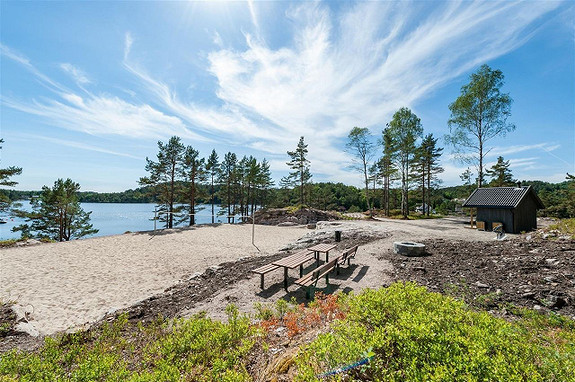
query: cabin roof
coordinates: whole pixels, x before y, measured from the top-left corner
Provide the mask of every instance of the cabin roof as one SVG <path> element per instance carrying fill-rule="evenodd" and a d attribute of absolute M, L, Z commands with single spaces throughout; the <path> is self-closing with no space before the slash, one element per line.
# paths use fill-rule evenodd
<path fill-rule="evenodd" d="M 522 187 L 506 187 L 478 188 L 472 193 L 463 204 L 463 207 L 505 208 L 515 208 L 520 204 L 523 199 L 529 195 L 533 198 L 538 208 L 544 208 L 543 204 L 530 185 Z"/>

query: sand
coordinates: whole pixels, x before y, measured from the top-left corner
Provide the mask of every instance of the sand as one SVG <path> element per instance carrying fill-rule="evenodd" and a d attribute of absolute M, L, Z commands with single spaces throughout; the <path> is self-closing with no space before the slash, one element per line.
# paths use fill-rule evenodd
<path fill-rule="evenodd" d="M 297 248 L 308 247 L 316 241 L 309 240 L 318 236 L 322 242 L 326 237 L 333 241 L 333 231 L 338 230 L 342 231 L 342 241 L 350 240 L 354 242 L 366 240 L 366 244 L 360 245 L 356 256 L 351 265 L 342 267 L 339 276 L 331 274 L 329 287 L 324 280 L 319 282 L 317 290 L 325 293 L 344 292 L 358 292 L 366 288 L 377 288 L 389 285 L 393 282 L 394 264 L 380 256 L 393 248 L 393 243 L 397 241 L 421 241 L 440 238 L 457 241 L 488 241 L 495 242 L 495 233 L 466 228 L 467 218 L 446 218 L 438 219 L 408 221 L 392 219 L 378 219 L 374 221 L 346 221 L 330 222 L 325 225 L 321 224 L 321 229 L 309 232 L 290 247 Z M 261 290 L 259 286 L 259 277 L 254 275 L 250 279 L 242 280 L 227 288 L 222 289 L 211 297 L 180 313 L 180 316 L 189 317 L 199 312 L 205 312 L 211 319 L 226 320 L 225 307 L 232 302 L 244 313 L 255 313 L 255 303 L 267 304 L 282 299 L 290 302 L 293 298 L 299 303 L 307 302 L 304 288 L 291 284 L 286 292 L 283 288 L 283 271 L 277 270 L 265 275 L 265 289 Z M 298 269 L 289 272 L 291 282 L 298 278 Z"/>
<path fill-rule="evenodd" d="M 268 255 L 275 253 L 308 232 L 307 228 L 260 226 L 255 226 L 255 242 L 261 253 L 251 243 L 252 225 L 221 225 L 217 226 L 202 226 L 191 229 L 163 230 L 158 236 L 147 233 L 135 233 L 15 248 L 0 249 L 0 298 L 4 301 L 16 301 L 15 308 L 21 313 L 28 312 L 29 323 L 26 327 L 27 332 L 47 335 L 64 330 L 75 330 L 88 323 L 99 319 L 108 312 L 128 306 L 160 292 L 196 272 L 202 272 L 210 266 L 248 256 Z"/>
<path fill-rule="evenodd" d="M 333 277 L 329 291 L 357 291 L 367 287 L 376 288 L 390 283 L 393 266 L 389 261 L 382 260 L 381 253 L 390 249 L 395 241 L 443 238 L 450 240 L 493 240 L 496 234 L 464 228 L 465 219 L 440 219 L 413 221 L 383 219 L 376 221 L 345 221 L 317 225 L 322 229 L 312 230 L 300 227 L 255 226 L 256 243 L 261 253 L 251 244 L 251 225 L 202 226 L 191 229 L 167 230 L 155 236 L 150 233 L 135 233 L 18 248 L 0 249 L 0 299 L 16 301 L 16 307 L 20 312 L 29 311 L 29 322 L 24 329 L 29 333 L 47 335 L 66 330 L 75 330 L 99 319 L 109 312 L 128 307 L 151 296 L 161 293 L 167 288 L 211 266 L 249 256 L 262 256 L 274 254 L 286 247 L 295 248 L 307 247 L 316 242 L 333 240 L 333 230 L 341 230 L 343 239 L 369 237 L 369 243 L 361 245 L 351 267 L 344 268 L 340 277 Z M 187 316 L 203 310 L 212 318 L 225 318 L 225 306 L 232 301 L 244 312 L 253 311 L 254 302 L 274 302 L 280 298 L 289 299 L 293 296 L 300 300 L 305 299 L 304 291 L 293 284 L 287 293 L 282 288 L 283 272 L 279 270 L 266 275 L 266 289 L 259 289 L 259 276 L 250 274 L 248 278 L 222 289 L 209 298 L 178 315 Z"/>

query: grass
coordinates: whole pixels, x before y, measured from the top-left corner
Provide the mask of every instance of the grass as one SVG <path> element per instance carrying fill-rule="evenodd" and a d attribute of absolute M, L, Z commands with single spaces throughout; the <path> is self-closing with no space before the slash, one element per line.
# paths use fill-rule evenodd
<path fill-rule="evenodd" d="M 569 219 L 562 219 L 558 222 L 548 227 L 549 230 L 557 230 L 561 232 L 561 234 L 565 235 L 569 235 L 573 238 L 575 239 L 575 218 L 571 218 Z"/>
<path fill-rule="evenodd" d="M 9 247 L 11 247 L 15 245 L 16 243 L 21 241 L 25 241 L 27 239 L 18 238 L 20 239 L 14 239 L 0 240 L 0 248 Z"/>
<path fill-rule="evenodd" d="M 281 300 L 272 305 L 258 305 L 256 318 L 241 315 L 235 307 L 228 306 L 228 322 L 222 323 L 198 315 L 186 320 L 159 320 L 147 325 L 130 325 L 124 316 L 98 330 L 74 333 L 47 340 L 44 346 L 35 353 L 12 351 L 0 356 L 0 381 L 96 381 L 250 381 L 262 377 L 257 373 L 282 355 L 274 356 L 270 350 L 288 342 L 294 347 L 302 343 L 291 364 L 290 375 L 298 381 L 340 380 L 403 381 L 575 381 L 575 322 L 558 315 L 545 315 L 529 310 L 517 310 L 518 320 L 510 322 L 470 309 L 462 302 L 427 290 L 412 283 L 396 283 L 387 288 L 367 290 L 357 295 L 338 295 L 320 296 L 307 306 Z M 369 363 L 329 377 L 318 377 L 323 373 L 370 358 Z M 278 333 L 285 333 L 289 341 L 278 339 Z"/>

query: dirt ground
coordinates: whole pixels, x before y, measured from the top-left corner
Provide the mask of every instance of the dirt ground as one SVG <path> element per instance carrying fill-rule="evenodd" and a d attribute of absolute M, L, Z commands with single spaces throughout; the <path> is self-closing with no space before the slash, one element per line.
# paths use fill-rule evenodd
<path fill-rule="evenodd" d="M 367 221 L 351 221 L 320 223 L 317 228 L 274 255 L 256 255 L 210 267 L 203 272 L 190 275 L 163 292 L 124 309 L 108 314 L 101 321 L 112 320 L 120 312 L 127 312 L 131 320 L 151 321 L 160 314 L 166 317 L 188 317 L 200 311 L 215 319 L 226 318 L 225 307 L 232 302 L 243 312 L 253 312 L 255 302 L 272 303 L 280 299 L 306 302 L 305 291 L 292 283 L 299 275 L 296 269 L 289 272 L 290 287 L 287 292 L 283 289 L 283 273 L 280 268 L 265 275 L 265 289 L 260 289 L 259 275 L 252 274 L 251 270 L 285 256 L 293 251 L 321 242 L 334 242 L 334 230 L 342 231 L 342 240 L 332 254 L 356 244 L 360 245 L 357 255 L 350 266 L 343 266 L 340 275 L 330 277 L 329 286 L 322 279 L 317 290 L 325 293 L 357 291 L 366 288 L 378 288 L 399 280 L 414 281 L 435 291 L 452 294 L 479 308 L 493 310 L 507 303 L 547 311 L 552 310 L 568 316 L 575 316 L 575 240 L 542 240 L 533 235 L 508 235 L 506 241 L 496 241 L 494 233 L 465 228 L 466 220 L 457 218 L 410 221 L 383 219 Z M 406 240 L 426 243 L 428 256 L 409 259 L 393 253 L 393 242 Z M 0 351 L 15 347 L 34 348 L 40 341 L 21 334 L 0 339 Z"/>

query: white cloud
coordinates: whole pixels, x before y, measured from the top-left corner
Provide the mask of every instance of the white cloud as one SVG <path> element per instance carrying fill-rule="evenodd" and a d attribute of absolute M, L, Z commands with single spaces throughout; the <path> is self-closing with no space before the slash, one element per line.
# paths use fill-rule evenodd
<path fill-rule="evenodd" d="M 292 28 L 286 31 L 287 41 L 282 47 L 270 47 L 259 23 L 257 1 L 247 3 L 255 35 L 245 33 L 245 47 L 225 48 L 217 31 L 213 38 L 218 49 L 207 54 L 207 72 L 214 76 L 216 102 L 200 104 L 181 95 L 158 75 L 151 73 L 132 57 L 133 51 L 144 49 L 131 33 L 125 33 L 123 67 L 137 78 L 157 109 L 147 104 L 136 105 L 114 96 L 89 94 L 84 98 L 69 90 L 55 86 L 61 99 L 26 104 L 10 100 L 11 107 L 46 118 L 51 124 L 92 134 L 115 134 L 133 137 L 157 137 L 175 134 L 207 140 L 215 138 L 228 144 L 246 146 L 268 153 L 281 154 L 294 149 L 300 136 L 306 136 L 314 172 L 336 181 L 354 177 L 346 170 L 350 157 L 340 148 L 352 126 L 368 126 L 376 135 L 398 107 L 412 107 L 448 82 L 486 62 L 509 52 L 528 40 L 537 26 L 536 20 L 560 5 L 555 2 L 448 2 L 444 3 L 366 2 L 340 4 L 336 14 L 327 4 L 316 2 L 298 3 L 286 13 Z M 45 82 L 51 83 L 25 59 L 2 47 L 2 53 L 26 66 Z M 67 71 L 79 81 L 87 77 L 70 65 Z M 464 169 L 453 167 L 458 176 Z M 515 153 L 529 150 L 517 147 Z M 540 148 L 553 150 L 550 144 Z"/>
<path fill-rule="evenodd" d="M 60 63 L 60 68 L 71 76 L 78 85 L 83 85 L 91 83 L 91 81 L 88 77 L 85 72 L 80 69 L 69 63 L 62 63 L 61 65 Z"/>
<path fill-rule="evenodd" d="M 134 138 L 163 138 L 176 135 L 206 142 L 207 138 L 198 135 L 189 130 L 180 118 L 166 114 L 146 104 L 133 104 L 115 96 L 105 95 L 94 95 L 88 92 L 85 97 L 77 94 L 45 75 L 32 64 L 30 60 L 3 45 L 0 45 L 2 55 L 22 65 L 51 90 L 57 98 L 28 101 L 21 101 L 14 98 L 5 97 L 1 98 L 2 103 L 11 108 L 33 115 L 42 117 L 46 123 L 56 127 L 82 132 L 93 135 L 116 135 Z M 62 64 L 61 68 L 70 74 L 76 81 L 80 87 L 89 81 L 84 73 L 70 64 Z M 132 40 L 128 33 L 126 37 L 126 43 L 127 55 Z"/>
<path fill-rule="evenodd" d="M 537 150 L 542 150 L 546 152 L 550 152 L 555 150 L 561 147 L 559 144 L 547 143 L 542 143 L 530 145 L 518 145 L 503 147 L 493 147 L 489 154 L 490 157 L 497 156 L 503 156 L 511 154 L 514 154 L 526 151 Z"/>
<path fill-rule="evenodd" d="M 31 138 L 43 140 L 51 143 L 64 146 L 71 147 L 83 150 L 92 151 L 111 155 L 129 158 L 134 159 L 141 161 L 143 159 L 137 156 L 108 149 L 80 142 L 55 138 L 37 135 L 26 135 L 26 137 Z"/>
<path fill-rule="evenodd" d="M 66 94 L 63 101 L 49 100 L 42 102 L 35 101 L 31 103 L 17 101 L 13 99 L 4 98 L 3 102 L 7 106 L 26 113 L 42 117 L 50 124 L 57 127 L 78 131 L 93 135 L 116 135 L 137 138 L 152 138 L 156 139 L 163 138 L 173 135 L 197 139 L 199 138 L 188 130 L 179 118 L 167 115 L 147 105 L 135 105 L 122 100 L 116 97 L 109 97 L 103 96 L 99 97 L 83 98 L 74 94 Z"/>

